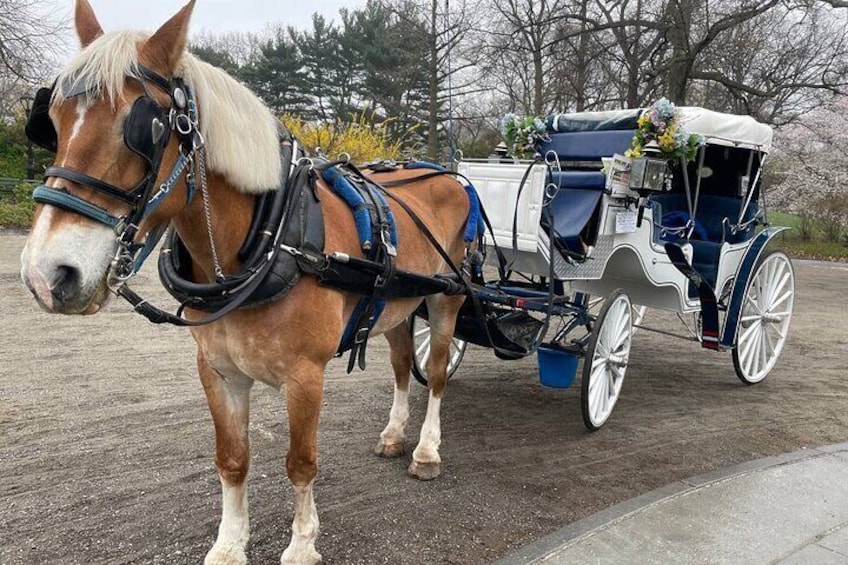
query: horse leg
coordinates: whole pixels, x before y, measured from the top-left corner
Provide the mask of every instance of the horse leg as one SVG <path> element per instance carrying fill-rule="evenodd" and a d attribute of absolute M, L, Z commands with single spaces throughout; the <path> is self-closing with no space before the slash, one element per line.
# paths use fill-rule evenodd
<path fill-rule="evenodd" d="M 410 372 L 412 364 L 412 355 L 413 341 L 405 323 L 388 331 L 385 335 L 390 346 L 390 358 L 395 377 L 394 396 L 388 423 L 380 435 L 380 439 L 375 449 L 375 453 L 380 456 L 390 458 L 396 458 L 404 454 L 405 429 L 409 416 L 408 401 Z"/>
<path fill-rule="evenodd" d="M 426 364 L 428 379 L 429 395 L 426 415 L 420 434 L 419 442 L 413 453 L 413 460 L 408 469 L 409 474 L 421 480 L 430 480 L 439 476 L 441 459 L 438 451 L 441 439 L 440 422 L 440 403 L 447 381 L 447 367 L 449 359 L 449 351 L 455 328 L 456 316 L 465 297 L 450 297 L 443 295 L 435 295 L 427 299 L 430 327 L 430 355 Z"/>
<path fill-rule="evenodd" d="M 317 458 L 317 430 L 323 390 L 323 375 L 324 367 L 310 362 L 302 362 L 294 367 L 285 387 L 290 434 L 290 444 L 286 459 L 287 474 L 293 486 L 295 514 L 292 526 L 292 540 L 280 559 L 282 564 L 314 564 L 321 562 L 321 555 L 315 550 L 315 543 L 319 530 L 319 521 L 313 494 L 313 483 L 318 471 Z"/>
<path fill-rule="evenodd" d="M 202 354 L 198 353 L 198 368 L 213 420 L 216 434 L 216 463 L 222 488 L 222 515 L 216 541 L 203 562 L 207 565 L 239 565 L 247 563 L 245 548 L 249 538 L 249 525 L 246 477 L 250 461 L 248 430 L 250 391 L 253 381 L 245 376 L 224 377 L 211 366 Z"/>

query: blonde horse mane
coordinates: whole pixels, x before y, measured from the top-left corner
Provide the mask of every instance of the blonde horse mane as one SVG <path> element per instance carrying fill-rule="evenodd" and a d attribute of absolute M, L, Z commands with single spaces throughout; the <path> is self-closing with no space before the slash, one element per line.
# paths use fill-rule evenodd
<path fill-rule="evenodd" d="M 196 94 L 200 119 L 200 129 L 207 143 L 207 166 L 210 171 L 220 174 L 241 192 L 258 193 L 274 189 L 280 184 L 281 166 L 279 151 L 279 122 L 265 105 L 246 87 L 223 71 L 208 64 L 186 52 L 177 67 L 176 75 L 181 76 Z M 62 91 L 67 84 L 82 85 L 87 91 L 104 95 L 114 104 L 123 97 L 123 87 L 127 76 L 138 76 L 138 46 L 151 36 L 143 32 L 120 31 L 102 35 L 81 51 L 59 75 L 55 97 L 61 100 L 69 93 Z"/>

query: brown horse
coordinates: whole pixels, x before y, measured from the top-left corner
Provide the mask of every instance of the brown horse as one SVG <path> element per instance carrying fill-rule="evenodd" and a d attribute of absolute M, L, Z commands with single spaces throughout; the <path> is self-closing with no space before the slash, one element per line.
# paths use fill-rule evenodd
<path fill-rule="evenodd" d="M 240 269 L 238 251 L 248 232 L 257 196 L 278 186 L 281 172 L 278 122 L 261 101 L 233 78 L 185 52 L 192 1 L 153 34 L 122 32 L 105 34 L 86 0 L 77 0 L 74 23 L 83 49 L 60 74 L 49 105 L 49 120 L 56 129 L 56 166 L 79 173 L 49 173 L 43 190 L 95 206 L 114 219 L 128 216 L 131 205 L 102 188 L 102 183 L 130 195 L 151 167 L 137 151 L 130 150 L 125 131 L 135 101 L 146 96 L 166 110 L 180 105 L 166 84 L 180 76 L 196 98 L 199 116 L 197 128 L 205 140 L 208 189 L 192 200 L 184 176 L 180 176 L 155 212 L 143 218 L 138 233 L 171 222 L 192 258 L 194 281 L 214 282 L 217 263 L 226 275 Z M 282 563 L 314 563 L 321 559 L 315 548 L 319 520 L 313 497 L 313 482 L 317 473 L 317 433 L 325 367 L 337 350 L 344 329 L 360 296 L 321 286 L 313 276 L 303 275 L 285 298 L 266 305 L 235 310 L 214 323 L 190 329 L 197 343 L 197 364 L 215 426 L 216 462 L 223 491 L 223 509 L 217 539 L 206 557 L 206 563 L 244 563 L 249 531 L 246 480 L 249 464 L 248 416 L 251 387 L 256 380 L 281 391 L 286 398 L 290 437 L 285 469 L 294 487 L 295 509 L 291 542 L 282 555 Z M 46 312 L 69 314 L 95 314 L 109 297 L 108 278 L 117 247 L 115 230 L 62 204 L 40 201 L 22 257 L 22 279 Z M 426 416 L 408 473 L 423 480 L 440 474 L 440 401 L 445 389 L 449 347 L 462 296 L 440 295 L 426 297 L 432 329 L 431 353 L 426 368 L 431 386 Z M 470 202 L 460 184 L 447 176 L 425 178 L 392 190 L 421 218 L 455 263 L 468 251 L 462 237 Z M 406 320 L 422 298 L 390 300 L 371 334 L 387 335 L 396 385 L 388 423 L 377 442 L 376 453 L 389 458 L 403 455 L 408 411 L 408 387 L 413 351 Z M 393 204 L 399 237 L 398 268 L 430 275 L 447 271 L 447 265 L 405 211 Z M 350 208 L 321 181 L 318 188 L 325 228 L 325 249 L 362 257 Z M 153 177 L 158 187 L 175 167 L 180 154 L 174 131 Z M 410 179 L 423 172 L 405 170 L 381 174 L 380 180 Z M 197 320 L 204 313 L 188 309 L 185 318 Z M 166 126 L 179 129 L 174 120 L 164 119 Z"/>

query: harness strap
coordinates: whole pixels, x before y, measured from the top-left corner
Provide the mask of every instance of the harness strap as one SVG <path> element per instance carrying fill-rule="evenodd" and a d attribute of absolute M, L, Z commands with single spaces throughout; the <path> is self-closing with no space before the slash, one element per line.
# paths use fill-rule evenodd
<path fill-rule="evenodd" d="M 360 196 L 369 213 L 373 212 L 375 222 L 371 222 L 371 239 L 378 244 L 371 249 L 372 260 L 381 266 L 381 273 L 375 277 L 373 286 L 368 295 L 358 302 L 359 315 L 351 321 L 354 331 L 347 371 L 351 373 L 356 363 L 363 371 L 366 366 L 365 356 L 370 332 L 383 308 L 385 302 L 384 297 L 387 290 L 393 282 L 396 271 L 396 250 L 397 238 L 394 219 L 386 201 L 381 195 L 379 185 L 369 182 L 353 165 L 347 165 L 354 175 L 347 179 L 351 186 Z"/>
<path fill-rule="evenodd" d="M 141 184 L 128 193 L 121 189 L 113 185 L 80 172 L 60 166 L 52 166 L 46 169 L 44 177 L 46 179 L 52 177 L 62 178 L 81 185 L 86 186 L 130 205 L 135 205 L 138 201 L 141 195 L 137 192 L 139 188 L 143 187 L 147 179 L 146 175 Z"/>
<path fill-rule="evenodd" d="M 119 225 L 120 219 L 112 215 L 105 210 L 69 193 L 50 188 L 45 185 L 39 185 L 33 192 L 33 200 L 38 203 L 52 205 L 64 210 L 77 213 L 78 214 L 114 229 Z"/>

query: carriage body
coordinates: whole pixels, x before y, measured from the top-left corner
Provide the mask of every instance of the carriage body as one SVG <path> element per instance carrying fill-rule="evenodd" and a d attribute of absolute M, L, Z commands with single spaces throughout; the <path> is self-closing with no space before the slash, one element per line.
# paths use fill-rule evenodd
<path fill-rule="evenodd" d="M 498 247 L 517 278 L 486 283 L 474 292 L 486 313 L 467 303 L 460 312 L 449 372 L 453 372 L 461 360 L 465 341 L 491 347 L 500 358 L 517 358 L 539 351 L 540 379 L 548 386 L 567 387 L 573 380 L 579 358 L 584 357 L 581 397 L 584 424 L 596 430 L 606 422 L 620 392 L 634 330 L 640 328 L 699 342 L 706 349 L 731 352 L 736 375 L 747 385 L 761 382 L 774 366 L 786 340 L 794 299 L 794 276 L 790 260 L 781 252 L 766 253 L 766 246 L 783 228 L 768 226 L 761 176 L 772 141 L 772 129 L 748 117 L 723 114 L 699 108 L 678 108 L 681 127 L 704 138 L 693 161 L 630 161 L 620 157 L 631 145 L 641 110 L 568 114 L 548 117 L 548 138 L 536 147 L 543 160 L 524 161 L 502 158 L 461 161 L 457 171 L 472 181 L 491 224 L 492 238 L 486 242 L 488 264 L 498 265 Z M 676 313 L 687 328 L 684 336 L 643 324 L 647 307 Z M 552 339 L 539 318 L 554 316 L 561 320 Z M 413 339 L 426 338 L 426 330 L 413 318 Z M 416 359 L 415 375 L 424 383 L 427 378 Z M 683 317 L 692 316 L 691 326 Z"/>
<path fill-rule="evenodd" d="M 626 289 L 635 303 L 680 313 L 698 312 L 701 307 L 699 296 L 687 277 L 670 261 L 664 245 L 674 241 L 685 242 L 693 264 L 719 293 L 727 294 L 756 233 L 756 225 L 766 222 L 761 204 L 761 168 L 771 145 L 772 129 L 747 117 L 727 115 L 698 108 L 681 108 L 683 124 L 692 132 L 702 134 L 706 141 L 693 164 L 672 163 L 668 170 L 670 183 L 640 199 L 640 194 L 617 183 L 602 168 L 616 154 L 624 154 L 631 142 L 640 111 L 590 112 L 549 117 L 549 140 L 538 146 L 546 162 L 535 165 L 522 188 L 521 182 L 529 163 L 462 161 L 458 169 L 472 181 L 491 220 L 495 242 L 489 241 L 489 261 L 494 260 L 494 243 L 515 259 L 515 271 L 547 277 L 552 259 L 556 279 L 569 282 L 573 290 L 604 297 L 617 288 Z M 694 217 L 690 237 L 680 233 L 686 217 Z"/>

